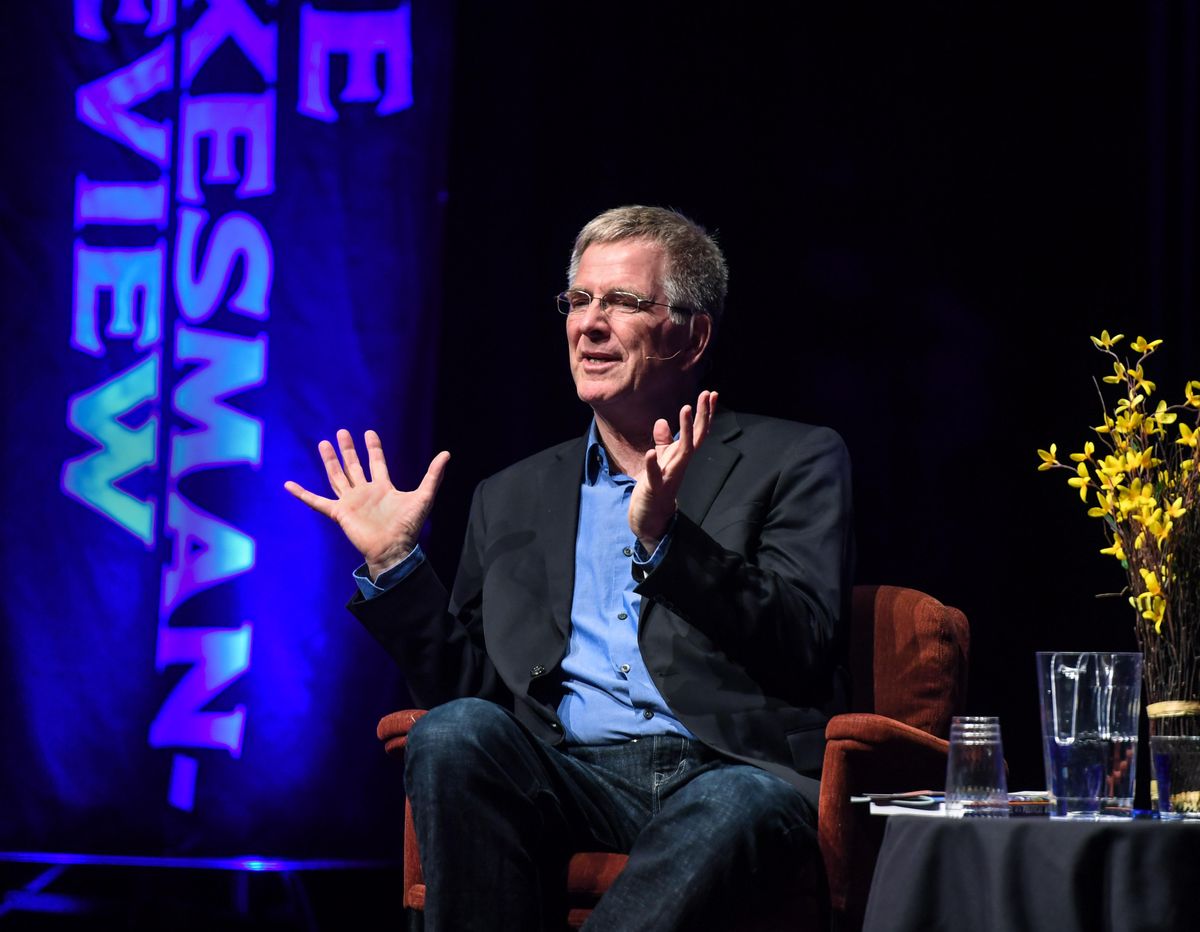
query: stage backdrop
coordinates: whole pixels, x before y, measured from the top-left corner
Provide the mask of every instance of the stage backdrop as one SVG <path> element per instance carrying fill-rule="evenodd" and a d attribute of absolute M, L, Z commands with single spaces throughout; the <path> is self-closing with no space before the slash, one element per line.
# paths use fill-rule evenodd
<path fill-rule="evenodd" d="M 144 854 L 356 857 L 397 852 L 398 837 L 379 816 L 399 798 L 399 777 L 374 738 L 374 721 L 405 698 L 392 663 L 344 610 L 357 557 L 332 525 L 283 492 L 285 478 L 327 491 L 315 447 L 338 427 L 379 429 L 393 457 L 392 478 L 413 482 L 429 459 L 451 35 L 444 4 L 277 0 L 61 0 L 6 5 L 1 16 L 3 88 L 3 381 L 7 427 L 3 452 L 0 849 Z"/>

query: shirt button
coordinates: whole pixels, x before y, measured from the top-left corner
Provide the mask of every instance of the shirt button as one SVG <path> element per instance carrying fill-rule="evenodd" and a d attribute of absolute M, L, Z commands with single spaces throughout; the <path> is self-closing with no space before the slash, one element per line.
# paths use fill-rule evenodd
<path fill-rule="evenodd" d="M 620 665 L 619 669 L 621 673 L 625 674 L 629 673 L 631 668 L 629 664 L 625 663 Z"/>
<path fill-rule="evenodd" d="M 632 556 L 633 552 L 631 548 L 627 547 L 622 550 L 623 555 L 627 557 Z"/>
<path fill-rule="evenodd" d="M 644 719 L 650 719 L 654 716 L 654 712 L 649 709 L 645 709 L 642 714 Z"/>
<path fill-rule="evenodd" d="M 619 612 L 617 616 L 618 620 L 626 620 L 628 617 L 627 613 L 623 612 Z"/>

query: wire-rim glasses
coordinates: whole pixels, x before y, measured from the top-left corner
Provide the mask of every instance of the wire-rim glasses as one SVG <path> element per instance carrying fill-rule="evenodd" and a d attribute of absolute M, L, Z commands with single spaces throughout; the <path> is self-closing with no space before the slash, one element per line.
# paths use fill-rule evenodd
<path fill-rule="evenodd" d="M 654 301 L 630 292 L 615 290 L 596 297 L 586 290 L 578 289 L 569 289 L 556 296 L 558 310 L 564 315 L 586 311 L 594 301 L 598 301 L 602 312 L 607 314 L 614 313 L 630 315 L 645 311 L 650 307 L 659 306 L 682 313 L 691 313 L 691 309 Z"/>

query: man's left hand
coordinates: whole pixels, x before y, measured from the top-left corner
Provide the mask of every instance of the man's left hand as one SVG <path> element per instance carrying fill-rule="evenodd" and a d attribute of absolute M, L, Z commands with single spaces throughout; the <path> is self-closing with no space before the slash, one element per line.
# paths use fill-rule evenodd
<path fill-rule="evenodd" d="M 629 511 L 630 528 L 648 553 L 653 553 L 667 531 L 676 511 L 676 497 L 693 452 L 701 446 L 709 433 L 717 399 L 717 392 L 704 391 L 699 394 L 694 413 L 691 406 L 685 406 L 680 410 L 678 439 L 673 439 L 669 423 L 664 419 L 657 420 L 653 429 L 654 448 L 646 452 L 643 477 L 634 488 Z"/>

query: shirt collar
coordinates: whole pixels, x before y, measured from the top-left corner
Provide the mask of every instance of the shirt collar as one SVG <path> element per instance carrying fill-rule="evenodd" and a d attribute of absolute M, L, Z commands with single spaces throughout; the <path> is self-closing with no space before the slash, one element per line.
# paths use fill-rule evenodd
<path fill-rule="evenodd" d="M 596 423 L 593 418 L 589 431 L 585 455 L 584 483 L 588 486 L 594 486 L 598 480 L 602 472 L 608 472 L 609 468 L 607 454 L 600 440 Z"/>
<path fill-rule="evenodd" d="M 588 433 L 585 457 L 584 484 L 590 487 L 594 486 L 602 473 L 611 475 L 611 471 L 607 453 L 600 440 L 595 419 L 593 418 Z M 674 439 L 678 439 L 679 433 L 677 430 L 674 435 Z"/>

